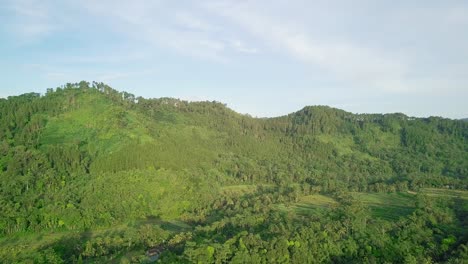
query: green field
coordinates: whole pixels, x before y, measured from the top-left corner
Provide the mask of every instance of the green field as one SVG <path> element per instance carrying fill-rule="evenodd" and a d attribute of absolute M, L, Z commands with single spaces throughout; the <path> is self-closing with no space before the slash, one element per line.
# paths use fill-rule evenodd
<path fill-rule="evenodd" d="M 293 211 L 299 215 L 308 215 L 321 214 L 325 210 L 334 206 L 338 203 L 333 199 L 327 196 L 319 194 L 315 194 L 313 195 L 309 195 L 300 197 L 299 202 L 287 206 L 283 204 L 278 205 L 278 209 L 288 211 Z"/>
<path fill-rule="evenodd" d="M 397 220 L 412 213 L 415 208 L 416 197 L 416 193 L 352 193 L 370 209 L 373 216 L 379 218 L 386 220 L 393 221 Z M 287 206 L 283 204 L 277 206 L 281 210 L 293 211 L 299 215 L 310 215 L 322 212 L 324 209 L 331 208 L 338 203 L 332 198 L 328 196 L 319 194 L 313 194 L 315 195 L 302 196 L 297 203 Z M 459 190 L 451 190 L 431 188 L 426 188 L 420 191 L 423 194 L 434 197 L 445 197 L 454 198 L 459 197 L 466 200 L 468 199 L 468 192 Z"/>
<path fill-rule="evenodd" d="M 234 185 L 222 187 L 222 193 L 229 196 L 241 196 L 246 194 L 253 193 L 257 190 L 257 185 L 245 184 L 247 185 Z"/>
<path fill-rule="evenodd" d="M 466 200 L 468 200 L 468 191 L 456 190 L 447 189 L 433 188 L 425 188 L 421 190 L 421 192 L 429 196 L 438 197 L 445 197 L 460 198 Z"/>
<path fill-rule="evenodd" d="M 415 208 L 416 196 L 416 192 L 379 193 L 362 193 L 356 192 L 352 194 L 365 204 L 370 210 L 373 216 L 384 220 L 395 221 L 402 217 L 406 216 L 412 213 Z M 332 208 L 338 204 L 332 197 L 320 194 L 314 194 L 300 197 L 298 202 L 291 204 L 287 204 L 281 203 L 276 206 L 281 211 L 293 212 L 299 215 L 306 215 L 321 214 L 324 210 Z M 424 188 L 419 193 L 433 197 L 463 198 L 462 199 L 468 200 L 468 191 L 431 188 Z M 226 186 L 222 188 L 222 193 L 229 196 L 241 196 L 254 193 L 259 185 L 238 185 Z M 268 187 L 273 185 L 264 185 Z"/>
<path fill-rule="evenodd" d="M 373 216 L 383 219 L 388 220 L 397 220 L 401 217 L 411 214 L 415 207 L 415 195 L 407 193 L 356 193 L 357 197 L 367 205 L 370 209 Z"/>
<path fill-rule="evenodd" d="M 403 193 L 354 193 L 354 195 L 366 205 L 370 209 L 373 216 L 387 220 L 398 220 L 399 217 L 409 215 L 414 209 L 414 195 Z M 284 204 L 279 205 L 279 209 L 291 211 L 292 210 L 299 215 L 311 215 L 322 212 L 327 209 L 337 205 L 338 203 L 332 198 L 328 196 L 318 194 L 301 197 L 299 202 L 289 206 L 285 206 Z"/>

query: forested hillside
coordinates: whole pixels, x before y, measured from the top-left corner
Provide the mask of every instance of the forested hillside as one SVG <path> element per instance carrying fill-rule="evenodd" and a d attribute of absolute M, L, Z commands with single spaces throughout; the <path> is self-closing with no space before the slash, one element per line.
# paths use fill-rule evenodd
<path fill-rule="evenodd" d="M 392 262 L 421 263 L 440 262 L 463 263 L 468 257 L 468 210 L 466 191 L 468 187 L 468 122 L 437 117 L 415 118 L 400 114 L 355 114 L 325 106 L 309 106 L 289 115 L 272 118 L 255 118 L 237 113 L 218 102 L 189 102 L 171 98 L 147 99 L 124 92 L 119 92 L 102 83 L 83 82 L 47 90 L 44 95 L 32 93 L 0 99 L 0 260 L 6 263 L 123 263 L 148 261 L 145 251 L 154 247 L 165 248 L 157 258 L 160 262 L 203 263 L 375 263 Z M 395 200 L 395 204 L 387 205 L 385 199 Z"/>

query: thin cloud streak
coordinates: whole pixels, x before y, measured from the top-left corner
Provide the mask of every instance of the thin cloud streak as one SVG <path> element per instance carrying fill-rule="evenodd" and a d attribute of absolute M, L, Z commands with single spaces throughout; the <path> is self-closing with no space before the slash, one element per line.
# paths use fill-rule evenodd
<path fill-rule="evenodd" d="M 58 26 L 51 21 L 52 20 L 49 8 L 45 5 L 41 5 L 40 1 L 32 0 L 18 0 L 16 1 L 8 1 L 4 3 L 6 9 L 15 14 L 15 18 L 10 27 L 11 31 L 22 39 L 28 41 L 43 37 L 50 34 L 59 28 Z"/>

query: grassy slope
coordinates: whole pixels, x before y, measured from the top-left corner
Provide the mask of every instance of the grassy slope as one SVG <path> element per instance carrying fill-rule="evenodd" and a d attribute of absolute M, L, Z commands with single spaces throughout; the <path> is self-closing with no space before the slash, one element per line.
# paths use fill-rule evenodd
<path fill-rule="evenodd" d="M 153 131 L 157 129 L 154 123 L 144 116 L 132 111 L 126 111 L 124 107 L 115 104 L 107 98 L 96 92 L 80 93 L 73 108 L 60 115 L 49 119 L 47 125 L 41 134 L 40 143 L 43 146 L 58 144 L 74 143 L 84 141 L 88 143 L 92 149 L 104 150 L 110 152 L 118 148 L 123 142 L 136 139 L 141 143 L 154 142 L 154 135 Z M 122 122 L 126 123 L 124 126 Z"/>

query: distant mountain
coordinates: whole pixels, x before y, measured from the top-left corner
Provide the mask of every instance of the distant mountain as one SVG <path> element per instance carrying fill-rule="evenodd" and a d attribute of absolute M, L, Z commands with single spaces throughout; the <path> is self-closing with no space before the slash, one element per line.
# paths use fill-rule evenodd
<path fill-rule="evenodd" d="M 465 119 L 459 119 L 466 122 L 468 122 L 468 118 L 463 118 Z"/>

